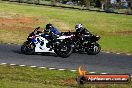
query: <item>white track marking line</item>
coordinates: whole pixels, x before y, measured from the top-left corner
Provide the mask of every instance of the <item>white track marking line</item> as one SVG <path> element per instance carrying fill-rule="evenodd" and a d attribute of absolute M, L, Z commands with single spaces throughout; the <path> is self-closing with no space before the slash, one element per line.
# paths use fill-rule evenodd
<path fill-rule="evenodd" d="M 97 73 L 95 72 L 88 72 L 92 74 Z"/>
<path fill-rule="evenodd" d="M 45 67 L 38 67 L 41 68 L 47 68 Z"/>
<path fill-rule="evenodd" d="M 115 53 L 119 55 L 121 53 Z"/>
<path fill-rule="evenodd" d="M 102 74 L 108 74 L 106 73 L 99 73 Z"/>
<path fill-rule="evenodd" d="M 57 70 L 63 71 L 66 69 L 59 69 Z"/>
<path fill-rule="evenodd" d="M 132 55 L 128 53 L 127 55 L 129 56 Z"/>
<path fill-rule="evenodd" d="M 105 53 L 109 53 L 111 52 L 107 52 Z"/>
<path fill-rule="evenodd" d="M 78 71 L 76 70 L 69 70 L 73 72 Z"/>
<path fill-rule="evenodd" d="M 9 64 L 12 66 L 17 65 L 15 64 Z"/>
<path fill-rule="evenodd" d="M 57 68 L 48 68 L 50 70 L 54 70 Z M 67 69 L 56 69 L 61 71 L 63 71 Z M 0 63 L 2 65 L 7 65 L 7 63 Z M 27 66 L 25 65 L 17 65 L 21 67 Z M 13 66 L 17 64 L 9 64 L 9 65 Z M 38 66 L 30 66 L 30 67 L 34 68 Z M 78 70 L 70 70 L 70 71 L 74 72 Z M 93 74 L 97 72 L 89 72 L 89 73 Z M 48 67 L 38 67 L 41 68 L 46 68 Z M 99 73 L 102 74 L 109 74 L 107 73 Z M 128 54 L 126 55 L 130 55 L 132 54 Z M 132 78 L 132 74 L 130 77 Z"/>
<path fill-rule="evenodd" d="M 6 65 L 8 63 L 1 63 L 1 65 Z"/>
<path fill-rule="evenodd" d="M 47 68 L 51 70 L 57 69 L 55 68 Z"/>
<path fill-rule="evenodd" d="M 38 67 L 36 66 L 29 66 L 32 68 Z"/>
<path fill-rule="evenodd" d="M 21 67 L 27 66 L 25 65 L 18 65 Z"/>
<path fill-rule="evenodd" d="M 12 43 L 6 43 L 10 45 Z"/>

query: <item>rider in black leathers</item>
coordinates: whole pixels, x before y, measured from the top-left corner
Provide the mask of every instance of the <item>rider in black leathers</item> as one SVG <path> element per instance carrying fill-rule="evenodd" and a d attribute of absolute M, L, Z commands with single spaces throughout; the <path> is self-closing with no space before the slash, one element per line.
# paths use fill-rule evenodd
<path fill-rule="evenodd" d="M 76 31 L 75 35 L 77 36 L 75 37 L 81 38 L 85 36 L 83 35 L 87 35 L 89 37 L 93 35 L 85 28 L 84 28 L 82 24 L 77 24 L 75 27 Z"/>
<path fill-rule="evenodd" d="M 76 38 L 75 41 L 77 42 L 78 48 L 82 49 L 83 47 L 83 45 L 85 40 L 90 38 L 92 35 L 87 29 L 82 26 L 82 24 L 77 24 L 75 27 L 76 31 L 75 34 Z"/>

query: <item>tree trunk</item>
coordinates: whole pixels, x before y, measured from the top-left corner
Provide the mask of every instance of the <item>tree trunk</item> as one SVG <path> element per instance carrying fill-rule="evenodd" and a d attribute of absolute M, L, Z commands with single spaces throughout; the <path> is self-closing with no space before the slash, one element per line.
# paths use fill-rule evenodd
<path fill-rule="evenodd" d="M 105 3 L 102 3 L 101 1 L 101 9 L 104 10 L 104 7 Z"/>
<path fill-rule="evenodd" d="M 40 0 L 37 0 L 36 3 L 38 6 L 40 4 Z"/>
<path fill-rule="evenodd" d="M 40 4 L 40 0 L 38 0 L 37 4 Z"/>
<path fill-rule="evenodd" d="M 105 8 L 107 0 L 100 0 L 101 4 L 101 9 L 104 10 L 105 10 Z"/>
<path fill-rule="evenodd" d="M 132 0 L 130 0 L 128 3 L 128 9 L 126 10 L 126 14 L 132 15 Z"/>
<path fill-rule="evenodd" d="M 56 5 L 56 0 L 51 0 L 51 5 L 54 6 Z"/>
<path fill-rule="evenodd" d="M 87 9 L 90 9 L 90 0 L 84 0 L 84 2 L 86 6 Z"/>
<path fill-rule="evenodd" d="M 21 0 L 17 1 L 20 3 L 21 3 Z"/>

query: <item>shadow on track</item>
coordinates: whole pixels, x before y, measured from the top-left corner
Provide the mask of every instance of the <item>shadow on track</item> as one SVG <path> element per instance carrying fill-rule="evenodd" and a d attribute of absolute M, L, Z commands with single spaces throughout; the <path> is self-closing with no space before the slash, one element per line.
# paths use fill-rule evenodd
<path fill-rule="evenodd" d="M 19 50 L 12 50 L 12 52 L 19 54 L 24 54 Z"/>
<path fill-rule="evenodd" d="M 51 53 L 45 52 L 47 53 L 34 53 L 30 55 L 38 55 L 45 56 L 49 56 L 58 57 L 55 53 Z M 12 50 L 13 53 L 21 54 L 25 55 L 27 54 L 23 54 L 20 50 Z"/>

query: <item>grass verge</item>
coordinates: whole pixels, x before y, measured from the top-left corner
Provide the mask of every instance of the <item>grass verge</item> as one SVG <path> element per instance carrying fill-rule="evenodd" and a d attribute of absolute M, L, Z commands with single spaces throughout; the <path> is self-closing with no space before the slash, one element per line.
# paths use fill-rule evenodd
<path fill-rule="evenodd" d="M 86 84 L 81 86 L 77 84 L 75 79 L 78 75 L 78 73 L 76 72 L 64 71 L 52 70 L 36 68 L 24 67 L 12 66 L 4 65 L 0 65 L 0 88 L 131 88 L 132 86 L 132 82 L 128 84 Z"/>

